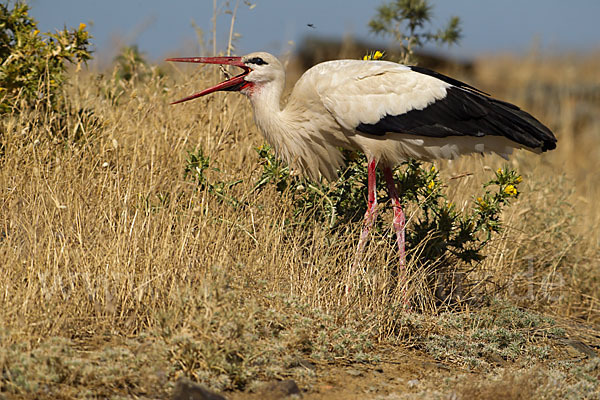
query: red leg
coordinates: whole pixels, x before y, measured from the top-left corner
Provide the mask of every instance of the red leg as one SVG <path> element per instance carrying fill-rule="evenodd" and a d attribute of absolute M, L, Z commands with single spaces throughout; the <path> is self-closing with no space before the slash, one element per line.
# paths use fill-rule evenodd
<path fill-rule="evenodd" d="M 399 254 L 399 275 L 400 283 L 403 287 L 404 302 L 406 306 L 408 302 L 406 291 L 406 283 L 407 279 L 406 272 L 405 243 L 405 216 L 401 206 L 393 176 L 393 171 L 388 167 L 384 167 L 383 169 L 389 195 L 391 200 L 394 213 L 393 221 L 393 225 L 396 235 Z"/>
<path fill-rule="evenodd" d="M 361 233 L 356 253 L 349 272 L 348 281 L 345 289 L 347 295 L 350 289 L 350 282 L 353 278 L 356 269 L 359 265 L 361 260 L 363 251 L 372 226 L 376 218 L 377 214 L 376 176 L 376 170 L 377 162 L 374 158 L 368 161 L 368 203 L 367 210 L 364 217 L 363 229 Z"/>

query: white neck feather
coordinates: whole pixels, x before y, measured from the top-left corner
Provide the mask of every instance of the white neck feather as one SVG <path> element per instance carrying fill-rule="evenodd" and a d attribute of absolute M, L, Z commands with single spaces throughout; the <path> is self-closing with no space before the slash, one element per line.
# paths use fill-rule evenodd
<path fill-rule="evenodd" d="M 298 103 L 290 100 L 285 108 L 281 109 L 280 101 L 283 90 L 283 79 L 255 86 L 254 90 L 248 94 L 254 109 L 255 121 L 266 140 L 274 149 L 277 155 L 293 167 L 316 180 L 321 175 L 332 181 L 337 176 L 336 170 L 342 167 L 344 163 L 342 155 L 335 146 L 342 144 L 336 142 L 332 136 L 332 142 L 314 140 L 325 133 L 320 130 L 325 130 L 334 122 L 332 118 L 328 117 L 328 113 L 315 113 L 303 103 L 300 108 Z"/>
<path fill-rule="evenodd" d="M 256 124 L 269 144 L 274 148 L 277 154 L 281 156 L 288 162 L 294 161 L 290 157 L 288 142 L 286 139 L 290 137 L 290 132 L 293 132 L 293 127 L 286 117 L 286 113 L 282 111 L 280 103 L 283 90 L 283 82 L 272 81 L 264 84 L 257 84 L 252 92 L 248 95 L 254 110 L 254 116 Z"/>

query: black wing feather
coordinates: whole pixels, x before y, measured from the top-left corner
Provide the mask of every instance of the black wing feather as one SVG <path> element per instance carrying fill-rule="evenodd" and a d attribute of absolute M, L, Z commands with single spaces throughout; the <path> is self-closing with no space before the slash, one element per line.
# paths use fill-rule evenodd
<path fill-rule="evenodd" d="M 484 95 L 489 96 L 489 94 L 480 90 L 480 89 L 474 87 L 456 79 L 447 76 L 432 70 L 425 68 L 417 66 L 408 66 L 411 70 L 416 72 L 434 77 L 440 80 L 450 84 L 454 86 L 472 90 L 473 91 Z"/>
<path fill-rule="evenodd" d="M 550 130 L 535 118 L 515 105 L 489 97 L 483 92 L 469 85 L 433 71 L 418 67 L 410 67 L 413 71 L 433 76 L 452 85 L 448 89 L 445 97 L 434 102 L 421 110 L 415 109 L 399 115 L 386 115 L 374 124 L 366 124 L 360 123 L 356 128 L 359 132 L 375 135 L 384 135 L 391 132 L 412 134 L 429 137 L 468 136 L 479 137 L 488 135 L 505 137 L 515 142 L 533 149 L 539 148 L 543 151 L 555 149 L 556 145 L 556 138 Z"/>

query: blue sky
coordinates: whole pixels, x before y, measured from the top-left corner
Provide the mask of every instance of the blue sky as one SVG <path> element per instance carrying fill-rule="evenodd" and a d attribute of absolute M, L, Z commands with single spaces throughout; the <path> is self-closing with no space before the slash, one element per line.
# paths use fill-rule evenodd
<path fill-rule="evenodd" d="M 434 0 L 434 26 L 441 27 L 452 14 L 462 18 L 464 37 L 460 44 L 445 51 L 457 57 L 467 57 L 499 51 L 524 52 L 535 44 L 545 51 L 585 51 L 600 48 L 600 0 Z M 89 24 L 98 56 L 111 58 L 121 44 L 136 44 L 154 60 L 169 54 L 197 55 L 200 51 L 193 22 L 203 31 L 207 40 L 210 36 L 213 0 L 28 0 L 42 31 L 54 30 L 65 25 L 77 27 L 82 22 Z M 235 31 L 242 35 L 237 41 L 237 54 L 260 50 L 280 54 L 290 49 L 290 41 L 297 43 L 307 34 L 337 37 L 349 34 L 362 39 L 377 40 L 369 31 L 367 25 L 381 1 L 373 0 L 252 0 L 257 5 L 251 10 L 241 0 Z M 219 42 L 222 49 L 226 42 L 229 30 L 230 15 L 221 14 L 217 20 Z M 232 6 L 236 0 L 230 0 Z"/>

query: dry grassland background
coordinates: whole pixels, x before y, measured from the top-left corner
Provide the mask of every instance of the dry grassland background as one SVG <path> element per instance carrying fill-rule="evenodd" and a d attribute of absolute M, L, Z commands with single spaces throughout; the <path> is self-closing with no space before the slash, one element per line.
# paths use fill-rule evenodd
<path fill-rule="evenodd" d="M 376 235 L 367 245 L 366 260 L 350 297 L 343 296 L 343 286 L 356 244 L 360 223 L 334 236 L 318 225 L 306 229 L 292 224 L 294 207 L 271 187 L 259 192 L 252 191 L 261 172 L 255 149 L 264 142 L 252 120 L 250 105 L 242 95 L 220 93 L 175 107 L 168 103 L 219 80 L 216 68 L 190 69 L 142 67 L 147 78 L 129 82 L 114 80 L 115 71 L 74 73 L 65 97 L 72 107 L 94 113 L 67 116 L 68 133 L 57 132 L 57 115 L 34 110 L 3 118 L 1 140 L 5 150 L 0 162 L 0 398 L 166 398 L 182 376 L 241 398 L 255 394 L 262 382 L 292 377 L 311 398 L 435 398 L 500 398 L 598 397 L 599 390 L 600 302 L 600 73 L 600 54 L 550 56 L 535 53 L 525 57 L 495 56 L 477 59 L 472 76 L 457 76 L 497 97 L 520 105 L 550 127 L 558 136 L 557 150 L 540 156 L 521 152 L 507 163 L 524 176 L 520 195 L 502 216 L 507 229 L 489 246 L 488 257 L 469 272 L 479 298 L 450 310 L 433 308 L 425 313 L 403 311 L 397 283 L 388 266 L 395 255 L 394 248 Z M 460 207 L 468 207 L 479 187 L 507 162 L 497 157 L 469 157 L 453 162 L 436 163 L 448 185 L 448 197 Z M 183 176 L 187 154 L 201 147 L 211 161 L 211 181 L 242 181 L 229 191 L 246 205 L 236 208 Z M 411 294 L 421 295 L 422 271 L 411 271 Z M 292 82 L 300 73 L 290 62 Z M 349 365 L 360 373 L 344 374 Z M 369 384 L 351 384 L 352 380 L 367 380 Z M 381 217 L 392 221 L 387 208 Z M 380 368 L 382 378 L 371 377 Z"/>

